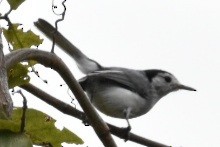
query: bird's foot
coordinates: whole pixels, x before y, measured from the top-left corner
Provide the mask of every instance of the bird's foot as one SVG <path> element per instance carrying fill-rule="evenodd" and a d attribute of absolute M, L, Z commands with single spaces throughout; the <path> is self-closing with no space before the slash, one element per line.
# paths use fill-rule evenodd
<path fill-rule="evenodd" d="M 87 117 L 85 117 L 84 119 L 83 117 L 82 123 L 86 126 L 90 126 L 90 123 Z"/>
<path fill-rule="evenodd" d="M 125 142 L 129 140 L 130 136 L 131 126 L 129 125 L 128 127 L 124 128 L 125 130 L 124 129 L 125 136 L 124 134 L 125 138 L 124 140 Z"/>

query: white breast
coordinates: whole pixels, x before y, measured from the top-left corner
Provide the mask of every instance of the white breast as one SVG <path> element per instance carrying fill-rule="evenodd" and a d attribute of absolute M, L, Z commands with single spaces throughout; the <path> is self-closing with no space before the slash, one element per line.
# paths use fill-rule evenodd
<path fill-rule="evenodd" d="M 94 92 L 93 90 L 92 101 L 92 102 L 97 109 L 103 113 L 109 116 L 120 118 L 125 118 L 124 111 L 125 109 L 129 108 L 131 109 L 131 113 L 129 117 L 132 118 L 137 117 L 146 113 L 150 110 L 155 103 L 149 100 L 145 99 L 141 97 L 137 94 L 129 90 L 123 88 L 115 87 L 109 87 L 105 88 L 102 88 L 104 89 Z"/>

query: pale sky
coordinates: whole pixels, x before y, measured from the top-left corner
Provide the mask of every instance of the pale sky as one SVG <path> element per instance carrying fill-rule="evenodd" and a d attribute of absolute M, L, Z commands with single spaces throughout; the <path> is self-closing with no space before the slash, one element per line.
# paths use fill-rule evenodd
<path fill-rule="evenodd" d="M 177 77 L 179 81 L 198 90 L 197 92 L 179 91 L 168 95 L 159 101 L 153 109 L 148 113 L 140 117 L 130 120 L 132 127 L 132 132 L 147 138 L 169 145 L 176 147 L 216 147 L 220 146 L 220 100 L 219 96 L 220 68 L 220 1 L 216 0 L 186 0 L 182 1 L 168 0 L 113 0 L 109 1 L 99 0 L 67 0 L 66 4 L 67 8 L 65 20 L 59 24 L 59 30 L 65 36 L 82 51 L 89 57 L 97 61 L 102 65 L 107 66 L 114 66 L 125 67 L 135 69 L 161 69 L 169 71 Z M 102 147 L 102 143 L 99 141 L 91 127 L 84 127 L 81 122 L 76 119 L 64 115 L 31 95 L 27 94 L 29 106 L 46 112 L 59 121 L 58 122 L 74 132 L 82 138 L 85 142 L 82 147 L 91 146 Z M 30 28 L 39 33 L 33 26 L 32 22 L 41 17 L 52 23 L 58 18 L 51 12 L 51 1 L 39 0 L 28 0 L 15 12 L 10 15 L 12 22 L 16 22 L 23 23 L 26 30 Z M 48 69 L 37 67 L 43 79 L 47 79 L 49 82 L 48 86 L 35 77 L 32 81 L 44 89 L 47 89 L 52 94 L 70 104 L 71 99 L 67 93 L 67 87 L 59 87 L 63 82 L 58 75 Z M 60 54 L 78 80 L 82 75 L 77 68 L 73 60 L 56 48 L 55 53 Z M 127 125 L 125 120 L 113 118 L 100 114 L 106 122 L 110 122 L 117 126 L 124 127 Z M 126 143 L 122 140 L 115 137 L 114 138 L 118 146 L 135 147 L 141 146 L 128 141 Z M 51 43 L 45 38 L 45 44 L 39 47 L 40 49 L 51 50 Z M 5 0 L 0 4 L 0 11 L 7 10 L 4 4 Z M 20 106 L 22 101 L 16 99 L 15 104 Z M 79 104 L 74 100 L 76 107 L 80 109 Z"/>

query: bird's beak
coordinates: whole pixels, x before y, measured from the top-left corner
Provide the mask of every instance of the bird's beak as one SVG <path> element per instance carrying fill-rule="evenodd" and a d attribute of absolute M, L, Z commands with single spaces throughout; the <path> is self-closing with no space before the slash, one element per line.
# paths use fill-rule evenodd
<path fill-rule="evenodd" d="M 192 88 L 191 87 L 180 84 L 180 85 L 177 86 L 178 89 L 180 89 L 192 91 L 196 91 L 196 89 Z"/>

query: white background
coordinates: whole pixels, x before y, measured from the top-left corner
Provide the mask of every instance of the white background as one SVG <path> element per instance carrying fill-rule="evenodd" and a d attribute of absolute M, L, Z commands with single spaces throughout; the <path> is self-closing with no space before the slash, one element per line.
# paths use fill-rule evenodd
<path fill-rule="evenodd" d="M 143 116 L 131 120 L 132 132 L 147 138 L 169 145 L 176 147 L 216 147 L 220 146 L 220 101 L 219 94 L 220 72 L 220 2 L 217 0 L 185 0 L 181 1 L 169 0 L 113 0 L 109 1 L 97 0 L 70 0 L 66 2 L 67 10 L 65 20 L 59 24 L 59 30 L 74 44 L 78 47 L 89 57 L 97 61 L 104 66 L 118 66 L 136 69 L 149 69 L 154 68 L 166 70 L 174 74 L 182 83 L 196 88 L 197 92 L 180 91 L 170 94 L 162 99 L 150 112 Z M 82 138 L 86 143 L 81 146 L 100 147 L 103 146 L 96 136 L 91 127 L 84 127 L 81 122 L 76 119 L 64 115 L 31 95 L 25 93 L 28 98 L 28 103 L 29 107 L 36 108 L 48 113 L 66 127 L 74 132 Z M 51 12 L 51 1 L 39 0 L 27 0 L 18 10 L 10 15 L 12 22 L 17 22 L 22 23 L 25 30 L 31 29 L 40 34 L 33 26 L 33 22 L 39 18 L 43 18 L 52 23 L 58 18 Z M 59 87 L 64 82 L 52 70 L 46 69 L 38 66 L 41 77 L 48 80 L 49 84 L 45 84 L 39 79 L 34 76 L 32 82 L 69 104 L 71 100 L 67 93 L 67 86 Z M 55 52 L 61 56 L 71 69 L 77 79 L 83 76 L 76 67 L 72 59 L 56 48 Z M 126 126 L 126 120 L 111 118 L 101 114 L 106 121 L 119 126 Z M 125 142 L 122 140 L 114 137 L 119 147 L 120 146 L 134 147 L 139 145 L 129 142 Z M 43 36 L 45 40 L 43 45 L 38 48 L 50 51 L 51 43 Z M 9 9 L 4 0 L 0 5 L 1 14 Z M 13 97 L 16 105 L 21 105 L 23 100 L 17 95 Z M 76 107 L 80 109 L 79 104 L 74 100 Z M 4 26 L 5 24 L 2 20 L 0 25 Z M 5 45 L 5 52 L 7 49 L 7 45 Z"/>

